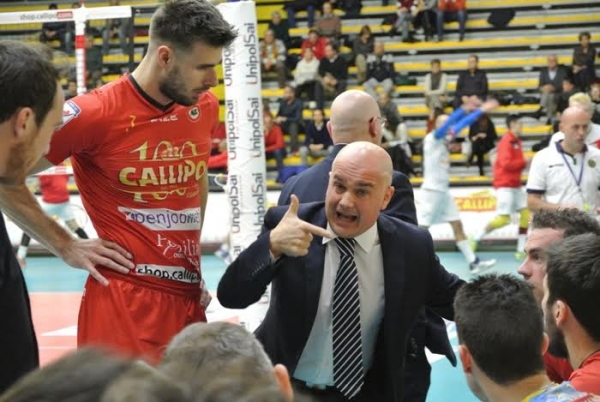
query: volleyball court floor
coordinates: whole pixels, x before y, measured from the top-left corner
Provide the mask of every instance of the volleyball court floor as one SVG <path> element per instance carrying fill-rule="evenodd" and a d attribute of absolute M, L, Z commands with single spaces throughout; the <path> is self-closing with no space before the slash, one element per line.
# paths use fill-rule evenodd
<path fill-rule="evenodd" d="M 76 333 L 77 315 L 81 294 L 87 273 L 83 271 L 72 269 L 56 257 L 29 257 L 25 271 L 25 277 L 29 288 L 34 320 L 40 348 L 41 362 L 45 364 L 74 349 L 76 345 Z M 437 355 L 428 355 L 433 368 L 431 385 L 428 401 L 437 402 L 455 401 L 466 402 L 477 401 L 468 388 L 459 364 L 455 369 L 444 357 Z M 219 280 L 225 269 L 224 263 L 216 257 L 210 255 L 202 257 L 203 275 L 210 290 L 215 291 Z M 481 258 L 495 258 L 499 262 L 487 272 L 516 273 L 519 263 L 515 260 L 513 252 L 484 252 L 479 254 Z M 439 256 L 446 269 L 457 274 L 464 279 L 469 280 L 468 268 L 461 254 L 457 252 L 440 252 Z M 208 312 L 209 321 L 225 319 L 235 321 L 239 312 L 222 308 L 214 297 Z M 448 330 L 452 344 L 456 349 L 457 341 L 454 323 L 448 323 Z"/>

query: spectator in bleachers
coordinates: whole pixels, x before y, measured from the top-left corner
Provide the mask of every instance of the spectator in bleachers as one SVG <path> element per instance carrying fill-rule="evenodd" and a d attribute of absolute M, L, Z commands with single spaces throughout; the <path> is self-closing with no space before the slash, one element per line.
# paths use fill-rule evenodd
<path fill-rule="evenodd" d="M 431 70 L 425 77 L 425 87 L 424 92 L 426 104 L 430 112 L 437 108 L 443 108 L 447 101 L 447 97 L 446 93 L 447 87 L 447 74 L 441 71 L 441 63 L 439 59 L 434 59 L 430 62 Z"/>
<path fill-rule="evenodd" d="M 569 77 L 565 77 L 562 82 L 562 90 L 558 97 L 556 110 L 558 119 L 565 109 L 569 107 L 569 98 L 576 93 L 577 93 L 581 90 L 574 85 L 573 78 Z"/>
<path fill-rule="evenodd" d="M 548 253 L 547 271 L 544 283 L 544 298 L 542 302 L 545 318 L 546 331 L 549 338 L 549 351 L 558 357 L 568 357 L 574 370 L 569 379 L 572 386 L 579 391 L 600 394 L 600 316 L 597 309 L 600 304 L 600 237 L 591 233 L 571 237 L 551 247 Z"/>
<path fill-rule="evenodd" d="M 366 80 L 364 84 L 365 91 L 371 95 L 376 101 L 378 98 L 377 89 L 381 87 L 382 91 L 391 95 L 395 88 L 395 76 L 394 59 L 391 54 L 385 54 L 384 42 L 376 41 L 374 47 L 374 53 L 367 56 L 367 69 Z"/>
<path fill-rule="evenodd" d="M 359 85 L 362 85 L 366 79 L 367 65 L 366 59 L 369 54 L 373 53 L 374 49 L 374 39 L 370 27 L 367 25 L 362 26 L 359 34 L 353 41 L 352 47 L 354 59 L 357 70 L 357 80 Z"/>
<path fill-rule="evenodd" d="M 110 41 L 114 38 L 118 37 L 121 51 L 126 56 L 129 52 L 128 38 L 131 19 L 127 18 L 114 18 L 106 20 L 106 25 L 102 30 L 103 46 L 102 48 L 104 56 L 110 54 Z M 109 0 L 109 6 L 120 6 L 120 1 L 118 0 Z"/>
<path fill-rule="evenodd" d="M 274 11 L 271 16 L 271 20 L 269 21 L 268 28 L 274 32 L 275 38 L 280 40 L 283 42 L 287 49 L 291 48 L 291 39 L 289 33 L 289 26 L 287 21 L 282 19 L 281 15 L 278 11 Z"/>
<path fill-rule="evenodd" d="M 317 90 L 317 86 L 320 85 L 319 67 L 320 63 L 314 56 L 312 49 L 310 47 L 303 49 L 303 57 L 297 64 L 294 74 L 294 82 L 296 86 L 296 97 L 301 98 L 303 93 L 308 93 L 308 98 L 315 101 L 317 108 L 323 108 L 323 104 L 324 102 L 322 94 Z"/>
<path fill-rule="evenodd" d="M 600 124 L 600 81 L 596 81 L 591 84 L 590 93 L 590 97 L 593 104 L 594 110 L 594 115 L 592 119 L 593 123 Z"/>
<path fill-rule="evenodd" d="M 67 85 L 67 89 L 65 93 L 65 100 L 68 100 L 77 96 L 77 83 L 76 79 L 72 78 L 68 80 Z"/>
<path fill-rule="evenodd" d="M 279 88 L 285 87 L 287 74 L 285 61 L 286 62 L 287 51 L 283 41 L 275 38 L 274 31 L 267 29 L 264 33 L 264 39 L 260 41 L 261 62 L 262 72 L 263 74 L 269 72 L 276 72 Z"/>
<path fill-rule="evenodd" d="M 102 51 L 99 47 L 94 45 L 94 37 L 92 32 L 86 32 L 85 37 L 85 43 L 86 55 L 85 60 L 86 64 L 87 80 L 88 83 L 94 83 L 98 79 L 102 77 L 103 69 L 103 56 Z"/>
<path fill-rule="evenodd" d="M 443 41 L 444 33 L 444 22 L 453 21 L 458 21 L 459 25 L 459 41 L 464 41 L 467 16 L 466 5 L 466 0 L 439 0 L 437 15 L 437 29 L 438 41 Z"/>
<path fill-rule="evenodd" d="M 362 1 L 360 0 L 340 0 L 339 2 L 341 7 L 344 11 L 346 16 L 352 18 L 360 17 L 360 13 L 362 6 Z"/>
<path fill-rule="evenodd" d="M 289 85 L 284 88 L 284 95 L 282 100 L 281 98 L 279 109 L 274 121 L 277 124 L 281 126 L 283 133 L 290 136 L 290 148 L 292 153 L 296 153 L 298 150 L 298 134 L 302 125 L 302 120 L 303 104 L 301 100 L 296 98 L 294 89 Z"/>
<path fill-rule="evenodd" d="M 479 60 L 478 56 L 473 54 L 468 57 L 468 69 L 460 73 L 457 82 L 455 94 L 454 107 L 457 108 L 474 96 L 482 100 L 486 100 L 488 93 L 488 81 L 486 72 L 478 68 L 478 64 Z"/>
<path fill-rule="evenodd" d="M 385 121 L 382 132 L 387 144 L 386 147 L 397 145 L 402 146 L 408 156 L 413 155 L 409 144 L 411 140 L 408 133 L 408 129 L 399 112 L 397 104 L 392 99 L 389 94 L 384 91 L 379 94 L 378 100 L 378 104 L 381 114 Z"/>
<path fill-rule="evenodd" d="M 312 112 L 312 120 L 307 123 L 305 137 L 305 144 L 300 149 L 300 153 L 303 165 L 308 167 L 308 157 L 318 158 L 327 156 L 333 150 L 333 142 L 328 130 L 327 123 L 328 122 L 324 117 L 324 113 L 322 109 L 314 109 Z"/>
<path fill-rule="evenodd" d="M 583 32 L 579 34 L 579 40 L 580 44 L 575 47 L 573 53 L 572 69 L 574 76 L 574 84 L 586 92 L 595 76 L 595 60 L 597 56 L 596 49 L 590 42 L 591 36 L 589 32 Z"/>
<path fill-rule="evenodd" d="M 572 95 L 569 99 L 569 107 L 577 107 L 584 110 L 592 118 L 592 122 L 589 127 L 585 140 L 586 145 L 592 146 L 600 149 L 600 125 L 592 123 L 595 110 L 594 105 L 589 95 L 579 92 Z M 561 130 L 553 134 L 550 141 L 552 143 L 556 143 L 564 139 L 565 135 Z"/>
<path fill-rule="evenodd" d="M 542 68 L 539 75 L 539 87 L 541 95 L 540 100 L 540 109 L 536 113 L 536 117 L 539 119 L 544 112 L 547 120 L 546 124 L 551 124 L 552 118 L 554 117 L 559 96 L 563 89 L 563 80 L 569 76 L 569 72 L 566 67 L 558 64 L 557 56 L 553 54 L 550 54 L 547 59 L 548 64 L 547 67 Z"/>
<path fill-rule="evenodd" d="M 301 48 L 303 50 L 308 47 L 312 49 L 314 55 L 319 61 L 325 56 L 325 47 L 327 44 L 327 39 L 320 37 L 319 32 L 315 29 L 310 29 L 308 34 L 308 38 L 303 41 Z"/>
<path fill-rule="evenodd" d="M 322 78 L 321 85 L 317 85 L 319 96 L 325 96 L 333 98 L 346 90 L 348 74 L 348 67 L 343 57 L 339 56 L 337 47 L 332 44 L 328 44 L 325 48 L 326 56 L 320 61 L 319 74 Z"/>
<path fill-rule="evenodd" d="M 280 126 L 275 123 L 271 115 L 265 115 L 264 118 L 265 153 L 266 159 L 275 159 L 277 171 L 278 173 L 277 182 L 281 182 L 280 180 L 284 164 L 284 159 L 286 155 L 286 148 L 282 130 Z"/>
<path fill-rule="evenodd" d="M 592 401 L 592 395 L 577 391 L 571 383 L 553 384 L 544 371 L 543 355 L 548 345 L 548 339 L 544 333 L 544 319 L 540 306 L 531 289 L 525 282 L 508 274 L 500 275 L 484 275 L 461 287 L 457 293 L 454 303 L 455 317 L 459 345 L 458 352 L 469 388 L 479 400 L 492 402 L 505 401 Z"/>
<path fill-rule="evenodd" d="M 398 8 L 396 13 L 398 17 L 394 23 L 393 27 L 391 28 L 390 33 L 393 36 L 400 28 L 402 31 L 402 41 L 411 43 L 415 41 L 414 37 L 410 34 L 410 25 L 412 21 L 413 17 L 417 12 L 418 0 L 398 0 Z"/>
<path fill-rule="evenodd" d="M 484 165 L 484 158 L 487 153 L 495 147 L 495 143 L 498 138 L 494 123 L 487 114 L 483 113 L 474 124 L 470 126 L 469 135 L 469 139 L 471 143 L 471 152 L 468 158 L 467 165 L 468 167 L 472 163 L 474 158 L 476 158 L 480 176 L 485 176 Z"/>
<path fill-rule="evenodd" d="M 423 30 L 426 42 L 427 41 L 434 36 L 435 32 L 434 27 L 434 21 L 436 21 L 437 16 L 436 12 L 438 0 L 418 0 L 417 13 L 413 20 L 413 25 L 417 30 L 420 26 Z"/>
<path fill-rule="evenodd" d="M 333 9 L 330 2 L 324 2 L 322 9 L 322 13 L 320 17 L 316 19 L 315 27 L 318 31 L 321 37 L 329 39 L 330 43 L 338 43 L 342 33 L 342 26 L 341 19 L 333 13 Z"/>
<path fill-rule="evenodd" d="M 295 18 L 296 12 L 305 10 L 307 12 L 308 18 L 307 22 L 309 27 L 313 27 L 314 23 L 315 10 L 319 7 L 321 2 L 317 0 L 295 0 L 286 2 L 284 7 L 287 13 L 288 19 L 288 24 L 290 28 L 296 28 L 296 20 Z"/>
<path fill-rule="evenodd" d="M 42 31 L 40 35 L 40 42 L 45 43 L 49 41 L 59 40 L 60 45 L 59 50 L 70 53 L 73 49 L 73 38 L 68 29 L 68 24 L 65 22 L 47 22 L 42 24 Z M 51 3 L 48 7 L 49 10 L 57 10 L 58 8 L 55 3 Z"/>

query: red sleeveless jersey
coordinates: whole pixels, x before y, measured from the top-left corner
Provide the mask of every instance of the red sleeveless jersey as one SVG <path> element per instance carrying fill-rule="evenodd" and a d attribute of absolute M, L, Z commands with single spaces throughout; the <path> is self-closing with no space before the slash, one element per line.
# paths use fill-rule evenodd
<path fill-rule="evenodd" d="M 218 123 L 218 101 L 211 92 L 204 93 L 195 106 L 189 107 L 172 104 L 163 107 L 145 94 L 129 74 L 112 83 L 65 103 L 63 114 L 63 127 L 54 134 L 47 159 L 55 165 L 70 157 L 83 204 L 100 238 L 113 241 L 132 253 L 135 268 L 128 276 L 141 284 L 146 282 L 176 290 L 187 291 L 198 288 L 201 277 L 200 264 L 200 213 L 199 180 L 206 174 L 211 142 L 211 133 Z"/>

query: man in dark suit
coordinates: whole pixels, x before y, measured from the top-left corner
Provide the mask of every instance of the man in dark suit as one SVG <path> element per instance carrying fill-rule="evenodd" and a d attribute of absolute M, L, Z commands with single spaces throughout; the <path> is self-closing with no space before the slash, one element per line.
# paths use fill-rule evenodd
<path fill-rule="evenodd" d="M 393 169 L 390 157 L 380 146 L 366 142 L 356 142 L 345 146 L 333 163 L 325 203 L 320 202 L 300 205 L 297 197 L 293 196 L 290 208 L 272 208 L 266 214 L 262 234 L 228 268 L 218 286 L 218 299 L 224 307 L 244 308 L 258 301 L 268 286 L 272 282 L 272 299 L 264 321 L 255 332 L 274 364 L 284 364 L 292 375 L 292 381 L 298 390 L 308 392 L 318 400 L 331 402 L 354 401 L 399 402 L 403 400 L 403 373 L 408 337 L 424 306 L 449 319 L 453 318 L 452 303 L 456 292 L 463 282 L 442 268 L 434 252 L 431 238 L 427 232 L 415 226 L 379 213 L 387 206 L 394 192 L 391 183 Z"/>
<path fill-rule="evenodd" d="M 380 112 L 377 104 L 365 91 L 353 90 L 344 92 L 335 99 L 331 107 L 330 120 L 327 125 L 334 144 L 333 150 L 325 159 L 298 175 L 294 176 L 287 180 L 280 193 L 278 205 L 289 205 L 291 195 L 295 194 L 304 203 L 324 200 L 332 164 L 336 156 L 345 145 L 357 141 L 367 141 L 379 145 L 381 144 L 382 133 Z M 399 218 L 408 223 L 417 224 L 413 190 L 408 178 L 404 174 L 394 171 L 393 178 L 394 195 L 384 213 Z"/>
<path fill-rule="evenodd" d="M 540 100 L 540 109 L 537 113 L 536 117 L 540 118 L 545 111 L 547 120 L 547 124 L 550 124 L 556 110 L 558 96 L 562 91 L 563 80 L 569 76 L 569 72 L 567 68 L 558 64 L 558 61 L 556 55 L 552 54 L 547 57 L 548 65 L 540 70 L 539 79 L 539 87 L 541 95 Z"/>
<path fill-rule="evenodd" d="M 382 137 L 380 119 L 375 116 L 380 116 L 379 107 L 372 97 L 363 91 L 349 90 L 338 96 L 332 104 L 328 129 L 335 145 L 330 155 L 320 162 L 298 175 L 287 180 L 279 196 L 278 205 L 288 205 L 292 194 L 296 195 L 303 203 L 323 201 L 327 190 L 332 163 L 338 154 L 347 144 L 359 141 L 366 141 L 380 145 Z M 458 362 L 449 341 L 444 321 L 429 309 L 421 314 L 420 318 L 411 335 L 408 346 L 406 362 L 404 400 L 408 402 L 424 402 L 429 388 L 431 368 L 424 353 L 426 345 L 432 352 L 445 355 L 454 366 Z M 402 173 L 394 171 L 392 181 L 394 193 L 383 213 L 412 224 L 417 224 L 413 190 L 408 178 Z"/>

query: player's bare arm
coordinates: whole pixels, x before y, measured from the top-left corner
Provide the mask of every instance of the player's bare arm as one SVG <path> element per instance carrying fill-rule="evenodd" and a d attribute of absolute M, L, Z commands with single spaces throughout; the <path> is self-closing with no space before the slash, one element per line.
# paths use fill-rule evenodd
<path fill-rule="evenodd" d="M 117 244 L 101 239 L 82 240 L 74 237 L 64 228 L 42 210 L 34 195 L 30 192 L 25 183 L 15 185 L 0 185 L 0 207 L 16 224 L 51 252 L 62 259 L 72 267 L 86 270 L 102 284 L 108 285 L 108 281 L 96 270 L 95 265 L 102 265 L 110 269 L 126 274 L 134 265 L 129 259 L 133 256 Z M 43 157 L 31 173 L 40 172 L 54 165 Z"/>

